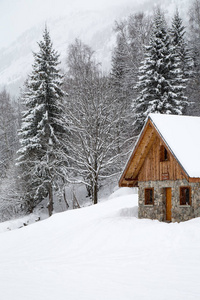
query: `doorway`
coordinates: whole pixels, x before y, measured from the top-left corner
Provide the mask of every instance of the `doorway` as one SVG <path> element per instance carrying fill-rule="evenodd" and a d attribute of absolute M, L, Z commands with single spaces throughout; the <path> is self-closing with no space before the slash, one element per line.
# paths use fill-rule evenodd
<path fill-rule="evenodd" d="M 171 215 L 172 203 L 171 199 L 172 201 L 171 196 L 171 188 L 167 188 L 165 189 L 166 201 L 166 221 L 171 221 Z"/>

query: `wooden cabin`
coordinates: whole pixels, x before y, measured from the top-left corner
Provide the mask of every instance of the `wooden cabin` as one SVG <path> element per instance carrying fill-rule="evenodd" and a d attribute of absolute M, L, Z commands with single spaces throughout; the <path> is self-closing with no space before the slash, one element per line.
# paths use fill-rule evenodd
<path fill-rule="evenodd" d="M 130 156 L 119 182 L 119 187 L 138 187 L 138 218 L 147 218 L 170 222 L 176 222 L 185 221 L 196 217 L 200 217 L 200 117 L 179 116 L 174 115 L 150 114 Z"/>

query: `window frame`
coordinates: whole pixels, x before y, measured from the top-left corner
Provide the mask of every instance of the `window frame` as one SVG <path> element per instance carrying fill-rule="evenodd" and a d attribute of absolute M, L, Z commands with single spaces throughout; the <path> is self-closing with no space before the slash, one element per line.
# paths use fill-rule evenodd
<path fill-rule="evenodd" d="M 191 206 L 191 187 L 189 186 L 181 186 L 179 190 L 179 205 L 182 206 Z M 187 199 L 184 199 L 185 201 L 184 205 L 182 202 L 184 201 L 182 200 L 185 196 L 182 194 L 182 190 L 184 190 L 187 189 L 189 190 L 189 203 L 185 200 Z"/>
<path fill-rule="evenodd" d="M 160 162 L 170 161 L 170 158 L 169 153 L 165 146 L 163 145 L 161 145 L 160 148 Z"/>
<path fill-rule="evenodd" d="M 145 206 L 153 206 L 154 204 L 154 188 L 145 188 L 144 196 L 145 200 L 144 198 L 145 202 L 144 200 Z M 151 196 L 146 194 L 150 191 L 152 191 L 152 200 L 151 204 L 149 200 L 148 202 L 149 199 L 147 198 L 151 198 Z"/>

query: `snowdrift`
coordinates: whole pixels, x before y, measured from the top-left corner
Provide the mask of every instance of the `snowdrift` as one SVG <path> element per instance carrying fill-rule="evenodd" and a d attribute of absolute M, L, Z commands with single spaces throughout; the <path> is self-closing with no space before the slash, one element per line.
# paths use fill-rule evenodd
<path fill-rule="evenodd" d="M 20 229 L 0 234 L 0 299 L 5 300 L 45 300 L 67 300 L 111 300 L 174 299 L 200 299 L 200 218 L 182 223 L 166 224 L 155 221 L 137 218 L 137 194 L 130 193 L 130 189 L 123 188 L 106 201 L 97 205 L 57 214 L 48 219 Z"/>

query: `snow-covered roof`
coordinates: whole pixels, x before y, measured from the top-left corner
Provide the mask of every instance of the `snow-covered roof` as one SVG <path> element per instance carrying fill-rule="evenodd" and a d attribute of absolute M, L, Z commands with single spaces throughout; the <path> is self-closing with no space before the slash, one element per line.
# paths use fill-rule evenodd
<path fill-rule="evenodd" d="M 154 114 L 150 114 L 149 117 L 164 141 L 173 154 L 179 162 L 189 177 L 200 177 L 200 117 L 196 117 L 177 115 Z"/>

